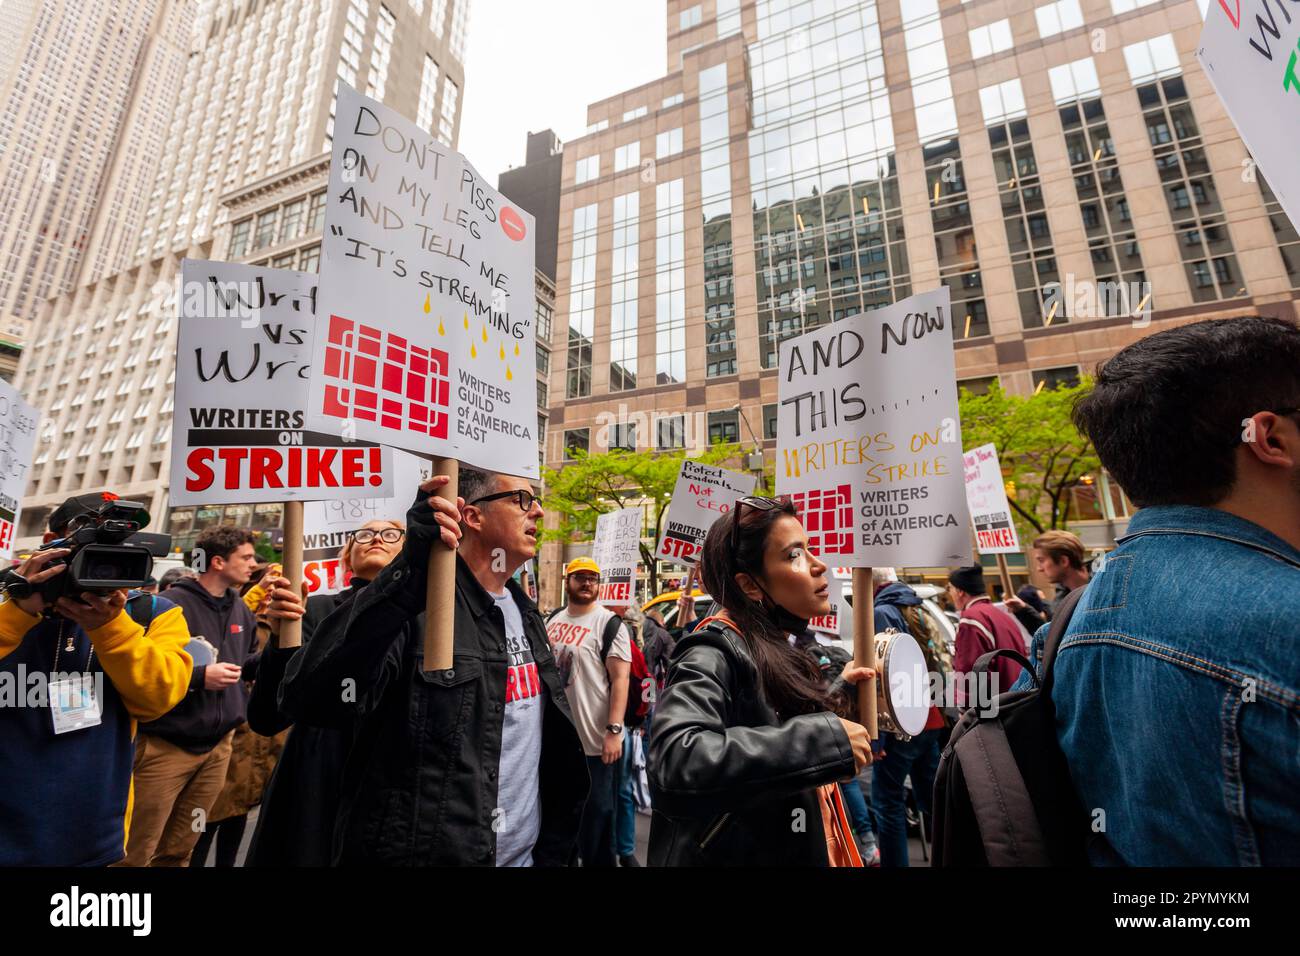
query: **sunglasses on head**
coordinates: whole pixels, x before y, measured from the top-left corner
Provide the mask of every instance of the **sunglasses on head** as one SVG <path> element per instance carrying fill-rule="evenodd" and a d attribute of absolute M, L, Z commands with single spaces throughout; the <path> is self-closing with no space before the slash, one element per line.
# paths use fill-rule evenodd
<path fill-rule="evenodd" d="M 734 517 L 730 543 L 730 548 L 733 555 L 737 554 L 740 538 L 741 508 L 747 506 L 765 512 L 782 508 L 788 504 L 789 500 L 788 496 L 767 497 L 761 496 L 746 496 L 737 500 L 733 510 Z"/>

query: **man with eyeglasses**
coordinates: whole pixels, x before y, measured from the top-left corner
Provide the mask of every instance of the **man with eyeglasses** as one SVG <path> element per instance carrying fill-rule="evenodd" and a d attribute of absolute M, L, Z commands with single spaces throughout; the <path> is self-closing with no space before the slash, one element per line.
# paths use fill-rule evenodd
<path fill-rule="evenodd" d="M 565 567 L 566 605 L 547 620 L 547 631 L 573 710 L 591 778 L 591 789 L 583 814 L 579 835 L 579 849 L 584 867 L 611 867 L 616 865 L 615 822 L 621 784 L 621 769 L 625 732 L 622 722 L 626 708 L 632 657 L 629 631 L 613 611 L 598 603 L 600 568 L 591 557 L 578 557 Z M 621 862 L 626 866 L 638 865 L 634 854 L 624 854 Z"/>
<path fill-rule="evenodd" d="M 1295 810 L 1300 774 L 1300 410 L 1300 330 L 1293 322 L 1253 317 L 1203 321 L 1140 338 L 1100 367 L 1094 389 L 1074 409 L 1074 423 L 1094 443 L 1102 463 L 1140 509 L 1084 589 L 1076 590 L 1059 612 L 1070 620 L 1052 671 L 1057 736 L 1081 802 L 1094 824 L 1087 852 L 1094 864 L 1184 866 L 1300 865 L 1300 817 Z"/>
<path fill-rule="evenodd" d="M 426 481 L 409 513 L 402 551 L 353 601 L 324 620 L 287 673 L 280 702 L 296 718 L 335 725 L 355 720 L 356 736 L 345 769 L 334 842 L 333 862 L 343 865 L 565 865 L 572 855 L 588 781 L 582 748 L 539 612 L 511 576 L 535 553 L 543 512 L 526 479 L 484 472 L 461 465 L 456 503 L 429 496 L 448 482 L 444 475 Z M 430 548 L 437 539 L 457 550 L 453 667 L 425 673 L 422 634 Z"/>

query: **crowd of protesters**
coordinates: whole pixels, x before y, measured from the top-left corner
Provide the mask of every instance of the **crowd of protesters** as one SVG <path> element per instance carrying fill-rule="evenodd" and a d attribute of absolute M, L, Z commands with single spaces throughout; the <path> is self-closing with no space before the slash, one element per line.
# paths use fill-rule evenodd
<path fill-rule="evenodd" d="M 252 533 L 226 526 L 202 533 L 191 571 L 167 571 L 155 589 L 47 597 L 39 587 L 65 571 L 66 548 L 41 549 L 9 571 L 0 616 L 0 677 L 49 676 L 48 699 L 35 707 L 7 699 L 0 720 L 0 865 L 233 866 L 247 843 L 246 865 L 637 865 L 635 814 L 650 808 L 649 865 L 908 866 L 909 801 L 924 840 L 941 797 L 934 780 L 955 722 L 990 700 L 1045 693 L 1075 798 L 1107 821 L 1079 841 L 1088 861 L 1102 865 L 1300 864 L 1296 801 L 1300 718 L 1300 330 L 1280 320 L 1238 319 L 1191 324 L 1139 340 L 1105 363 L 1073 419 L 1138 508 L 1116 548 L 1090 568 L 1082 541 L 1066 531 L 1046 532 L 1031 543 L 1035 567 L 1054 595 L 1029 587 L 994 603 L 981 565 L 949 569 L 946 596 L 957 620 L 951 645 L 924 612 L 916 590 L 880 571 L 872 579 L 875 630 L 908 633 L 957 699 L 932 699 L 923 731 L 869 736 L 854 689 L 879 675 L 807 630 L 830 609 L 827 574 L 789 498 L 746 497 L 711 527 L 699 567 L 714 612 L 696 622 L 689 590 L 674 621 L 597 601 L 602 569 L 587 557 L 566 566 L 563 605 L 545 618 L 514 577 L 537 553 L 543 511 L 527 480 L 462 467 L 455 502 L 436 495 L 449 479 L 429 478 L 403 521 L 371 521 L 351 532 L 340 558 L 351 579 L 342 593 L 308 598 L 256 554 Z M 423 638 L 429 554 L 437 541 L 457 552 L 452 667 L 426 671 Z M 46 541 L 57 540 L 94 505 L 79 495 L 51 515 Z M 281 626 L 301 619 L 302 646 L 281 647 Z"/>

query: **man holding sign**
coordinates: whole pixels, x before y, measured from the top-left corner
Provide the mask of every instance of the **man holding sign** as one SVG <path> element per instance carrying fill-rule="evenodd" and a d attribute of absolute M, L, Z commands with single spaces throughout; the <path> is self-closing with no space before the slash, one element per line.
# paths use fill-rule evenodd
<path fill-rule="evenodd" d="M 334 863 L 369 865 L 565 865 L 572 855 L 588 782 L 582 749 L 540 613 L 510 576 L 535 553 L 543 512 L 525 479 L 462 468 L 457 502 L 435 496 L 450 480 L 441 475 L 424 482 L 410 512 L 402 551 L 348 607 L 322 623 L 286 678 L 281 702 L 294 718 L 328 726 L 357 721 L 357 738 L 347 762 L 340 803 Z M 436 541 L 456 550 L 453 667 L 426 672 L 422 639 L 430 549 Z M 441 805 L 420 798 L 423 793 L 443 794 Z"/>

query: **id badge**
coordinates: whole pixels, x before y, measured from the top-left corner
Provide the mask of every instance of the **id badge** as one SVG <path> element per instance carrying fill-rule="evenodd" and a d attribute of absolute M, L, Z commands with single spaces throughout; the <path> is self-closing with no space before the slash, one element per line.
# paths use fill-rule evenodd
<path fill-rule="evenodd" d="M 53 730 L 56 735 L 97 726 L 101 723 L 102 712 L 100 702 L 96 696 L 93 675 L 87 674 L 54 682 L 50 686 L 50 703 L 53 721 Z"/>

